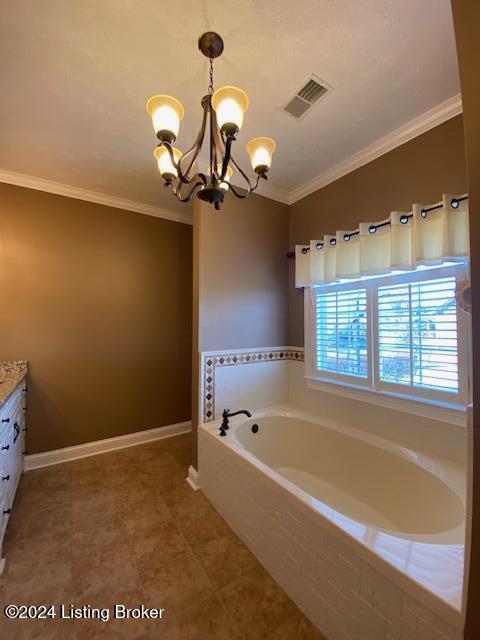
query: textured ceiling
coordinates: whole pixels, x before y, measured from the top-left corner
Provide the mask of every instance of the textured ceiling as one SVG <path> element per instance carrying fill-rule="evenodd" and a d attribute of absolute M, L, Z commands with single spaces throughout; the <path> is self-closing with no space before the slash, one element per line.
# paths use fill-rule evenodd
<path fill-rule="evenodd" d="M 62 0 L 5 0 L 0 17 L 0 73 L 2 89 L 0 104 L 0 169 L 27 174 L 153 205 L 178 209 L 182 206 L 164 190 L 151 153 L 156 142 L 145 108 L 145 101 L 152 93 L 169 93 L 181 101 L 186 109 L 177 146 L 183 150 L 192 142 L 200 123 L 200 101 L 208 83 L 208 62 L 197 49 L 197 37 L 206 30 L 217 30 L 225 39 L 225 50 L 215 69 L 215 85 L 238 84 L 251 97 L 236 156 L 248 166 L 244 147 L 251 136 L 266 135 L 276 138 L 277 148 L 270 179 L 272 185 L 289 192 L 398 127 L 458 93 L 459 87 L 450 0 L 265 0 L 178 0 L 174 3 L 161 0 L 84 0 L 75 3 Z M 301 82 L 313 71 L 335 88 L 299 122 L 282 112 L 282 108 Z"/>

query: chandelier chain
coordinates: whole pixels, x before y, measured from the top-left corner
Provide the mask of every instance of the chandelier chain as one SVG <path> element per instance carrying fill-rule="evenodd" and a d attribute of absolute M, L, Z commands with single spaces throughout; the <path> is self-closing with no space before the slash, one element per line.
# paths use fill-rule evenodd
<path fill-rule="evenodd" d="M 209 68 L 209 72 L 210 80 L 208 90 L 208 94 L 212 95 L 214 91 L 213 82 L 213 58 L 209 58 L 210 65 Z"/>

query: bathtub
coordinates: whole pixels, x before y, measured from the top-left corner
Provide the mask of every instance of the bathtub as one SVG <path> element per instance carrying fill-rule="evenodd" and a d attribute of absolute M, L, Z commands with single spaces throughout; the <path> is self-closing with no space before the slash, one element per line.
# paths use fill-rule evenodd
<path fill-rule="evenodd" d="M 464 613 L 462 607 L 465 524 L 465 469 L 458 463 L 411 450 L 345 425 L 323 423 L 319 418 L 291 407 L 282 406 L 255 412 L 251 420 L 241 416 L 231 419 L 227 437 L 219 437 L 219 421 L 202 424 L 199 429 L 199 476 L 201 488 L 217 509 L 270 573 L 318 628 L 331 640 L 389 639 L 436 640 L 458 640 L 463 637 Z"/>

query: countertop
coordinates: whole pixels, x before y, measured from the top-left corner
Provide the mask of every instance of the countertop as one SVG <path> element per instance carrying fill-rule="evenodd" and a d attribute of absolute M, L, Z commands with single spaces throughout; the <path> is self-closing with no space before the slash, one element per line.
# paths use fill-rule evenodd
<path fill-rule="evenodd" d="M 6 402 L 14 390 L 27 374 L 27 361 L 5 361 L 0 363 L 0 408 Z"/>

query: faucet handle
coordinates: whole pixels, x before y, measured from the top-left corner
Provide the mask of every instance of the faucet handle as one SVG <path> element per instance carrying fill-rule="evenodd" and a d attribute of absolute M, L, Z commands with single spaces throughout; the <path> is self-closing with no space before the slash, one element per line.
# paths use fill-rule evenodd
<path fill-rule="evenodd" d="M 219 432 L 220 431 L 219 435 L 222 436 L 226 436 L 226 430 L 230 429 L 229 428 L 229 422 L 228 424 L 229 415 L 229 409 L 224 409 L 222 413 L 222 421 Z"/>

